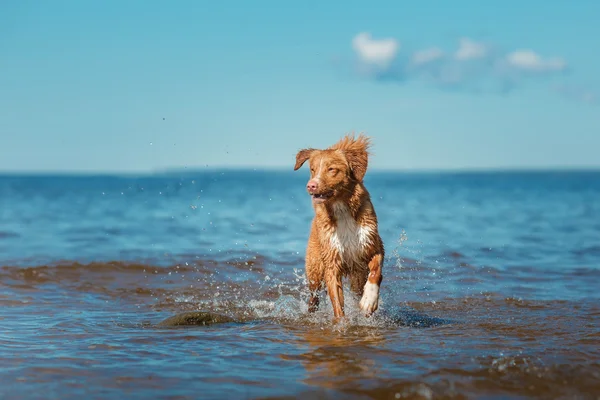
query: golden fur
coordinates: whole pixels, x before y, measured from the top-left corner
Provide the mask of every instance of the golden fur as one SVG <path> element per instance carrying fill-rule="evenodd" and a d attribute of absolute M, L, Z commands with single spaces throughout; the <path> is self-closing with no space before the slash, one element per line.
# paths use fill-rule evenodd
<path fill-rule="evenodd" d="M 361 134 L 356 138 L 352 135 L 347 135 L 335 144 L 324 150 L 310 148 L 300 150 L 297 154 L 294 170 L 298 169 L 308 160 L 311 173 L 307 186 L 307 192 L 311 195 L 315 213 L 306 250 L 305 268 L 311 294 L 309 302 L 309 312 L 313 312 L 318 308 L 319 302 L 318 292 L 326 285 L 336 318 L 344 316 L 344 296 L 342 286 L 342 279 L 345 275 L 349 278 L 352 291 L 361 297 L 360 306 L 367 316 L 371 314 L 378 308 L 379 290 L 382 279 L 382 267 L 384 256 L 384 246 L 378 232 L 378 220 L 368 192 L 363 183 L 363 179 L 367 171 L 370 141 L 368 137 Z"/>

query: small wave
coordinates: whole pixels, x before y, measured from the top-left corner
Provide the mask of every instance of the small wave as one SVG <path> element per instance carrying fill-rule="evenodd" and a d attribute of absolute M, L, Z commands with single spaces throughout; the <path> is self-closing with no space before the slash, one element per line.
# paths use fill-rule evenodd
<path fill-rule="evenodd" d="M 155 275 L 166 275 L 177 273 L 191 272 L 200 274 L 218 271 L 229 268 L 234 270 L 249 271 L 259 273 L 263 272 L 262 266 L 269 261 L 266 257 L 255 256 L 247 259 L 236 258 L 228 259 L 224 261 L 220 260 L 207 258 L 191 260 L 166 266 L 157 264 L 120 261 L 96 262 L 84 263 L 67 261 L 63 261 L 50 264 L 27 267 L 7 265 L 0 267 L 0 276 L 6 279 L 18 279 L 34 283 L 58 282 L 64 280 L 74 280 L 85 279 L 86 275 L 103 275 L 107 277 L 115 277 L 122 274 Z"/>
<path fill-rule="evenodd" d="M 3 239 L 8 239 L 17 238 L 21 237 L 21 235 L 15 232 L 7 231 L 0 231 L 0 240 Z"/>

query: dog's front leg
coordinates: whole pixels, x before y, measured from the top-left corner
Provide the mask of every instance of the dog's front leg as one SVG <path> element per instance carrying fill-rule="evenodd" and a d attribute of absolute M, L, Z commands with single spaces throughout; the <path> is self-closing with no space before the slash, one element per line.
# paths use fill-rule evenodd
<path fill-rule="evenodd" d="M 327 287 L 329 296 L 332 304 L 334 315 L 337 319 L 344 316 L 344 299 L 342 287 L 342 283 L 341 276 L 331 276 L 327 281 Z"/>
<path fill-rule="evenodd" d="M 321 287 L 320 283 L 315 283 L 311 282 L 310 281 L 309 286 L 310 295 L 308 303 L 308 311 L 309 313 L 313 313 L 317 311 L 319 307 L 320 302 L 319 297 L 319 293 L 318 293 L 321 288 Z"/>
<path fill-rule="evenodd" d="M 381 273 L 383 258 L 382 254 L 375 254 L 370 261 L 368 265 L 369 271 L 368 279 L 364 287 L 362 299 L 359 304 L 360 308 L 365 312 L 367 316 L 371 315 L 378 308 L 379 296 L 379 291 L 382 279 L 382 275 Z"/>
<path fill-rule="evenodd" d="M 321 291 L 324 278 L 324 267 L 319 243 L 315 235 L 311 234 L 307 248 L 306 259 L 306 277 L 307 277 L 310 296 L 308 303 L 308 312 L 312 313 L 318 310 L 319 304 L 319 292 Z"/>
<path fill-rule="evenodd" d="M 342 281 L 342 270 L 341 259 L 337 254 L 324 261 L 327 263 L 328 267 L 325 274 L 325 279 L 335 318 L 344 317 L 344 299 Z"/>

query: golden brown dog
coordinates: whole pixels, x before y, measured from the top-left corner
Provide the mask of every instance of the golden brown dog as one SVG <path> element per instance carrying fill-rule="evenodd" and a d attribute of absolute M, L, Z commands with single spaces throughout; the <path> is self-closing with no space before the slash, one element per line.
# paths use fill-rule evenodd
<path fill-rule="evenodd" d="M 363 184 L 363 179 L 367 170 L 368 158 L 369 138 L 361 134 L 356 138 L 352 135 L 347 135 L 334 145 L 323 150 L 309 148 L 301 150 L 297 153 L 294 170 L 298 170 L 308 159 L 311 173 L 307 186 L 307 191 L 311 196 L 315 213 L 307 246 L 305 264 L 310 293 L 309 312 L 313 312 L 318 308 L 319 302 L 318 293 L 325 282 L 331 301 L 335 317 L 344 317 L 344 297 L 341 279 L 345 276 L 349 277 L 352 291 L 361 296 L 360 307 L 368 317 L 378 308 L 380 286 L 382 279 L 382 267 L 384 256 L 384 245 L 379 235 L 377 217 L 368 192 Z"/>

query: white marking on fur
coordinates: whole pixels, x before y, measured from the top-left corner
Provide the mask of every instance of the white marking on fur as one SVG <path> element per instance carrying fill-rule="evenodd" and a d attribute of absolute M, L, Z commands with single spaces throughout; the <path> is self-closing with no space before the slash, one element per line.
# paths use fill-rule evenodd
<path fill-rule="evenodd" d="M 321 158 L 318 170 L 316 174 L 315 175 L 316 177 L 320 176 L 322 168 L 323 162 L 323 158 Z"/>
<path fill-rule="evenodd" d="M 371 243 L 372 228 L 368 226 L 359 225 L 352 216 L 349 209 L 344 203 L 337 202 L 333 204 L 334 215 L 336 219 L 336 227 L 333 232 L 330 239 L 332 246 L 337 249 L 345 261 L 351 261 L 362 252 L 367 245 Z"/>
<path fill-rule="evenodd" d="M 364 292 L 359 305 L 362 310 L 368 314 L 370 314 L 376 310 L 378 306 L 379 292 L 379 285 L 372 283 L 367 281 L 364 287 Z"/>

